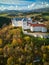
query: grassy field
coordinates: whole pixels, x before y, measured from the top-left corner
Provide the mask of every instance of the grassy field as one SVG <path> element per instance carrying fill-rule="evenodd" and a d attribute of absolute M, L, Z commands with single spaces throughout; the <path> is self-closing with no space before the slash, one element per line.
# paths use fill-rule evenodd
<path fill-rule="evenodd" d="M 36 17 L 40 16 L 44 18 L 49 20 L 49 12 L 44 12 L 46 13 L 0 13 L 0 17 L 5 17 L 9 18 L 18 17 L 33 17 L 38 16 Z"/>

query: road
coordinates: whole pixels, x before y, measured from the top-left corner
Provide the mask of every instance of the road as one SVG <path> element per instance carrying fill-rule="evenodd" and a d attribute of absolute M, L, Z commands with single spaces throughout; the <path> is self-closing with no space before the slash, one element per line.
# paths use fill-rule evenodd
<path fill-rule="evenodd" d="M 38 33 L 34 32 L 35 33 L 24 31 L 23 29 L 23 32 L 24 34 L 36 37 L 47 38 L 49 38 L 49 33 L 45 33 L 37 32 Z"/>

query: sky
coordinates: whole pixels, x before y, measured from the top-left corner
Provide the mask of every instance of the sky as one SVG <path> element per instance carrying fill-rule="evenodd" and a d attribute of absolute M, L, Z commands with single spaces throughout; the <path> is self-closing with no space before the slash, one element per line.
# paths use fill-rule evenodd
<path fill-rule="evenodd" d="M 0 0 L 0 9 L 1 11 L 6 10 L 30 10 L 42 8 L 46 8 L 49 7 L 49 0 Z"/>

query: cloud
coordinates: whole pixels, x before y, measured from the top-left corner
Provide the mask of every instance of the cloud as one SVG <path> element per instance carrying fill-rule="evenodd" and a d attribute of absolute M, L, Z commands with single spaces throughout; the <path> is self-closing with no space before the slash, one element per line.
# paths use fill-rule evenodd
<path fill-rule="evenodd" d="M 47 2 L 42 2 L 41 5 L 41 7 L 49 7 L 49 3 Z"/>
<path fill-rule="evenodd" d="M 5 8 L 2 4 L 2 6 L 0 6 L 0 10 L 2 11 L 6 9 L 6 6 Z"/>
<path fill-rule="evenodd" d="M 0 3 L 7 4 L 11 4 L 22 5 L 28 5 L 32 3 L 32 1 L 20 0 L 0 0 Z"/>
<path fill-rule="evenodd" d="M 38 2 L 34 3 L 30 4 L 32 5 L 28 5 L 28 9 L 30 10 L 35 9 L 44 8 L 49 7 L 49 3 L 47 2 L 42 2 L 36 3 Z"/>
<path fill-rule="evenodd" d="M 9 6 L 2 6 L 4 5 L 0 6 L 0 10 L 2 11 L 7 10 L 27 10 L 27 7 L 25 6 L 21 6 L 21 7 L 16 5 L 16 6 L 11 5 Z"/>
<path fill-rule="evenodd" d="M 19 8 L 16 6 L 2 6 L 4 5 L 0 6 L 0 9 L 1 11 L 6 10 L 17 10 Z"/>
<path fill-rule="evenodd" d="M 11 10 L 17 10 L 19 8 L 16 6 L 8 6 L 8 8 L 6 9 Z"/>
<path fill-rule="evenodd" d="M 48 7 L 49 7 L 49 3 L 47 2 L 45 2 L 45 6 Z"/>
<path fill-rule="evenodd" d="M 27 6 L 29 7 L 27 8 L 32 9 L 33 6 L 34 8 L 35 4 L 36 3 L 31 3 L 33 4 Z"/>
<path fill-rule="evenodd" d="M 37 2 L 39 3 L 35 2 L 34 2 L 26 4 L 23 2 L 25 4 L 20 3 L 22 4 L 0 4 L 0 9 L 1 11 L 6 10 L 31 10 L 36 9 L 49 7 L 49 3 L 47 2 Z"/>

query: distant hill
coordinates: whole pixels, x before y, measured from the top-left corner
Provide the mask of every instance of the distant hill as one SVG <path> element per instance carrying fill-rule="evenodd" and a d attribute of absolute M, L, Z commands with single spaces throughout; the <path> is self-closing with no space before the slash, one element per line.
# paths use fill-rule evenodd
<path fill-rule="evenodd" d="M 49 8 L 42 8 L 33 10 L 31 11 L 35 12 L 49 12 Z"/>
<path fill-rule="evenodd" d="M 7 13 L 12 14 L 10 13 L 15 14 L 16 12 L 16 14 L 20 13 L 24 13 L 35 12 L 49 12 L 49 7 L 45 8 L 36 9 L 32 10 L 34 9 L 30 10 L 8 10 L 0 11 L 0 13 Z"/>

